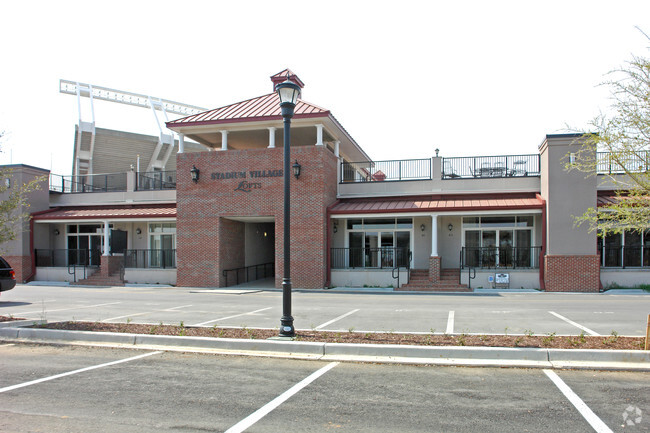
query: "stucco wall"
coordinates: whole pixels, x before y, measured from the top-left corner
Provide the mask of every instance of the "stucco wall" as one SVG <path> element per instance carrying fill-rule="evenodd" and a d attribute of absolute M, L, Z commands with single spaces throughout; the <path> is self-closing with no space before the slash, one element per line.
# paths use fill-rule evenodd
<path fill-rule="evenodd" d="M 332 287 L 397 287 L 397 279 L 392 278 L 392 270 L 332 270 Z M 407 271 L 400 271 L 399 285 L 401 286 L 407 283 Z"/>
<path fill-rule="evenodd" d="M 482 270 L 476 269 L 476 278 L 471 280 L 471 288 L 492 288 L 496 286 L 488 281 L 489 276 L 494 277 L 496 273 L 502 273 L 509 274 L 510 281 L 509 288 L 512 289 L 518 289 L 522 288 L 527 289 L 539 289 L 539 269 L 523 270 L 515 270 L 511 269 L 497 270 Z M 461 284 L 470 284 L 468 270 L 464 269 L 461 274 Z"/>

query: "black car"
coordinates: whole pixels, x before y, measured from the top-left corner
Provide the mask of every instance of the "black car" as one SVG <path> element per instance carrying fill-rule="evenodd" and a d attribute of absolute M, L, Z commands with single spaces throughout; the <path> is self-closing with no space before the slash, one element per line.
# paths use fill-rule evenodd
<path fill-rule="evenodd" d="M 0 292 L 8 291 L 14 288 L 16 284 L 16 279 L 14 271 L 7 261 L 0 257 Z"/>

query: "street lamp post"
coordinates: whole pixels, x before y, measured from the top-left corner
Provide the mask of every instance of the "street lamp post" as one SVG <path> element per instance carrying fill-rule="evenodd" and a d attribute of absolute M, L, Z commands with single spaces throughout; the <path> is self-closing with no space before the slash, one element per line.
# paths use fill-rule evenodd
<path fill-rule="evenodd" d="M 291 297 L 292 285 L 290 273 L 290 177 L 292 170 L 290 163 L 290 131 L 291 119 L 294 114 L 294 109 L 300 94 L 300 87 L 289 79 L 287 75 L 287 80 L 276 85 L 275 89 L 278 94 L 280 101 L 281 112 L 284 123 L 283 176 L 284 180 L 284 211 L 283 215 L 284 221 L 284 272 L 282 285 L 283 295 L 283 314 L 281 318 L 280 337 L 295 337 L 294 321 L 291 311 Z"/>

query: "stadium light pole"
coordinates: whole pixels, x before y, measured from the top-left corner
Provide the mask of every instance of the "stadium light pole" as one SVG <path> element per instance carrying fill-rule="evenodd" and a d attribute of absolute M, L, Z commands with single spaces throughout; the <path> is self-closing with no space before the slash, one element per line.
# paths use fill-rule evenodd
<path fill-rule="evenodd" d="M 291 310 L 291 306 L 292 285 L 290 273 L 290 179 L 292 169 L 290 162 L 290 129 L 291 121 L 297 101 L 300 96 L 300 87 L 289 79 L 289 75 L 287 73 L 287 79 L 283 82 L 276 85 L 275 89 L 279 97 L 281 110 L 281 114 L 283 118 L 284 139 L 283 160 L 284 196 L 283 231 L 284 241 L 284 272 L 282 285 L 283 295 L 283 314 L 281 318 L 280 337 L 295 337 L 294 321 Z"/>

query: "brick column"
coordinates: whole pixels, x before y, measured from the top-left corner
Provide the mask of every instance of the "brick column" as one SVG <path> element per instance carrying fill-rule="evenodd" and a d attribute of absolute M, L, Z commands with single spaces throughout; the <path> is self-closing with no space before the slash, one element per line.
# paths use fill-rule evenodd
<path fill-rule="evenodd" d="M 101 256 L 100 269 L 100 275 L 107 277 L 118 272 L 120 268 L 121 264 L 123 260 L 123 256 Z"/>
<path fill-rule="evenodd" d="M 26 278 L 30 276 L 32 269 L 31 256 L 2 256 L 10 265 L 13 269 L 15 273 L 17 283 L 27 283 Z"/>
<path fill-rule="evenodd" d="M 544 274 L 546 291 L 553 292 L 599 292 L 600 288 L 600 259 L 598 255 L 546 255 L 544 259 L 545 275 Z"/>
<path fill-rule="evenodd" d="M 433 285 L 437 285 L 440 283 L 441 267 L 441 257 L 437 256 L 430 256 L 429 275 L 429 282 Z"/>

